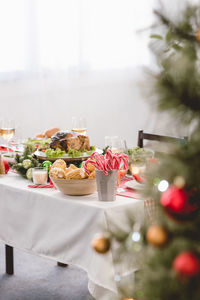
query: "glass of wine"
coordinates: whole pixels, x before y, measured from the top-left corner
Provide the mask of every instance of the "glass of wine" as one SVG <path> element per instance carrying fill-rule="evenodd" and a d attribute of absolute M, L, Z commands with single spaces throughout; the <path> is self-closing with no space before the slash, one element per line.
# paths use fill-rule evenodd
<path fill-rule="evenodd" d="M 120 153 L 125 153 L 125 151 L 126 145 L 124 140 L 123 140 L 118 136 L 105 136 L 105 147 L 109 146 L 109 147 L 113 153 L 119 152 Z"/>
<path fill-rule="evenodd" d="M 4 119 L 6 120 L 1 120 L 0 125 L 0 135 L 1 137 L 4 141 L 4 146 L 7 147 L 7 152 L 9 152 L 8 149 L 10 140 L 12 139 L 15 133 L 15 130 L 14 121 L 9 119 Z"/>
<path fill-rule="evenodd" d="M 77 135 L 86 135 L 87 131 L 87 126 L 86 119 L 83 117 L 72 117 L 72 132 L 73 132 Z"/>

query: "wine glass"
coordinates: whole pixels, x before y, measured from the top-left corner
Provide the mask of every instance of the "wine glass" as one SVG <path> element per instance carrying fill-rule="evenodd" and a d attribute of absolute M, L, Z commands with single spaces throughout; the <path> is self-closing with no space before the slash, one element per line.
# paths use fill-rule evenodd
<path fill-rule="evenodd" d="M 12 139 L 15 133 L 15 130 L 14 121 L 9 119 L 3 119 L 5 120 L 1 120 L 0 125 L 0 134 L 1 138 L 5 141 L 5 145 L 7 148 L 7 152 L 9 152 L 8 149 L 10 140 Z"/>
<path fill-rule="evenodd" d="M 127 153 L 127 148 L 126 141 L 122 139 L 118 136 L 105 136 L 105 147 L 109 147 L 113 153 Z M 128 171 L 123 169 L 123 163 L 120 167 L 118 174 L 118 184 L 119 186 L 120 182 L 124 177 L 127 173 L 127 172 Z M 125 190 L 122 188 L 118 188 L 118 192 L 121 192 Z"/>
<path fill-rule="evenodd" d="M 109 146 L 109 147 L 113 153 L 119 152 L 120 153 L 125 153 L 126 151 L 126 142 L 123 140 L 118 136 L 105 136 L 105 147 Z"/>
<path fill-rule="evenodd" d="M 87 123 L 85 118 L 83 117 L 72 117 L 72 131 L 77 135 L 86 135 L 87 131 Z"/>

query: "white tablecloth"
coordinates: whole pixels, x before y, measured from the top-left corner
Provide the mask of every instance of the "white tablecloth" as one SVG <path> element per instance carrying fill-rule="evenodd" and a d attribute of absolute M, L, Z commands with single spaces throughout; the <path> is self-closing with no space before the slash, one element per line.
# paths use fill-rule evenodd
<path fill-rule="evenodd" d="M 114 223 L 122 227 L 126 226 L 126 213 L 131 210 L 136 218 L 140 218 L 143 216 L 144 204 L 142 200 L 136 200 L 118 196 L 116 202 L 103 202 L 97 201 L 97 193 L 86 196 L 67 196 L 54 189 L 32 189 L 27 187 L 29 181 L 22 179 L 19 175 L 11 174 L 0 176 L 0 241 L 11 246 L 45 257 L 68 264 L 73 264 L 82 268 L 87 272 L 89 280 L 89 289 L 95 298 L 101 300 L 108 299 L 108 294 L 117 293 L 117 288 L 114 279 L 114 269 L 111 251 L 104 255 L 97 254 L 91 247 L 91 241 L 96 233 L 101 232 L 102 228 L 109 229 L 109 224 Z"/>

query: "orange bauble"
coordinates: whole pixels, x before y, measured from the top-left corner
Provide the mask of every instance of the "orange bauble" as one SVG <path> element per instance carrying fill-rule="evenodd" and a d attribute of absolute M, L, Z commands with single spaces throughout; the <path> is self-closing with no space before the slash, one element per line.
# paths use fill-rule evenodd
<path fill-rule="evenodd" d="M 200 42 L 200 27 L 196 33 L 196 39 L 199 43 Z"/>
<path fill-rule="evenodd" d="M 92 241 L 92 246 L 95 251 L 101 254 L 103 254 L 109 251 L 110 247 L 110 239 L 107 237 L 103 235 L 99 235 L 95 237 Z"/>
<path fill-rule="evenodd" d="M 149 243 L 157 247 L 161 247 L 165 245 L 167 243 L 168 239 L 168 232 L 162 227 L 158 225 L 151 225 L 148 229 L 146 234 L 146 238 L 148 242 Z"/>
<path fill-rule="evenodd" d="M 5 174 L 5 167 L 2 157 L 1 153 L 0 155 L 0 174 Z"/>

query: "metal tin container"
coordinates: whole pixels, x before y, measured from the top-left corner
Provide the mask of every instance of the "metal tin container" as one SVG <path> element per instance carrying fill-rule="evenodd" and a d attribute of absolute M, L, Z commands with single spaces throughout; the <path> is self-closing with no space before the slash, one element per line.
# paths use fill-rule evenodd
<path fill-rule="evenodd" d="M 102 170 L 96 170 L 96 178 L 98 195 L 99 201 L 115 201 L 116 199 L 117 182 L 118 170 L 116 170 L 108 171 L 108 174 L 106 176 Z"/>

